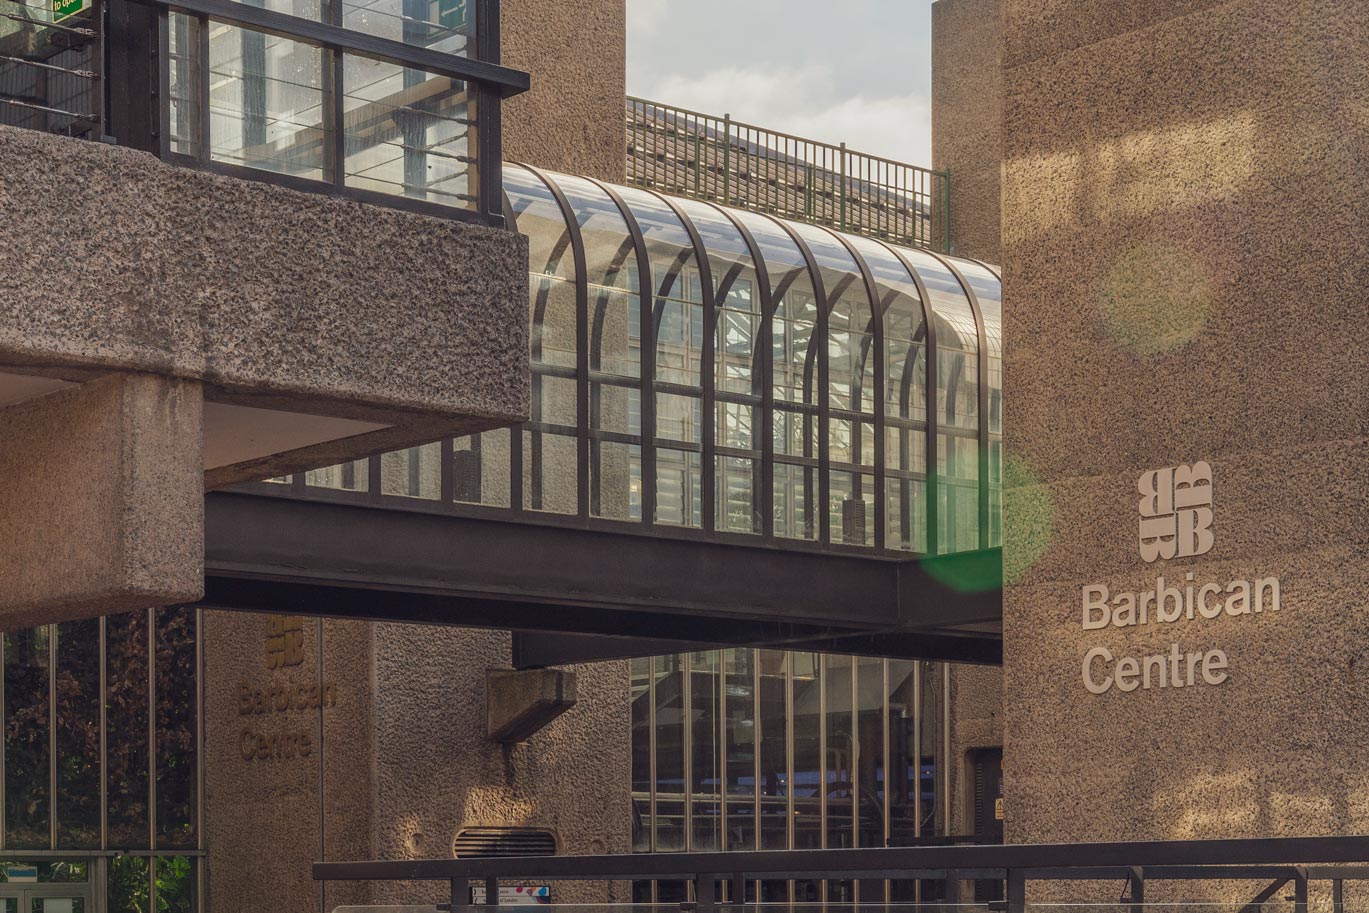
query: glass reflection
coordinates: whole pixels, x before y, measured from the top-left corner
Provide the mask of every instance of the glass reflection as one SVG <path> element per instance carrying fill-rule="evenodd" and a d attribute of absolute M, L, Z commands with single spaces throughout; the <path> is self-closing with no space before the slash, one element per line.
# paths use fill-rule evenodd
<path fill-rule="evenodd" d="M 18 849 L 50 848 L 49 809 L 50 718 L 49 713 L 50 628 L 46 626 L 4 634 L 4 756 L 6 845 Z"/>
<path fill-rule="evenodd" d="M 66 848 L 98 848 L 100 844 L 100 668 L 99 657 L 100 619 L 91 619 L 57 625 L 56 711 L 57 791 L 57 845 Z"/>

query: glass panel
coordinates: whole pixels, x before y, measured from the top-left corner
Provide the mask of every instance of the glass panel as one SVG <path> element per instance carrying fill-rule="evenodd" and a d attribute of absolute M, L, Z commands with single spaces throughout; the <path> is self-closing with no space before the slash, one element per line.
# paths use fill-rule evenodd
<path fill-rule="evenodd" d="M 577 474 L 578 454 L 576 438 L 564 434 L 546 433 L 525 427 L 523 434 L 524 504 L 529 510 L 566 514 L 577 513 Z"/>
<path fill-rule="evenodd" d="M 858 737 L 857 768 L 858 798 L 857 812 L 858 826 L 858 845 L 865 847 L 885 846 L 884 823 L 884 785 L 886 778 L 884 739 L 885 697 L 884 660 L 871 658 L 857 658 L 857 687 L 856 722 Z M 873 900 L 862 892 L 862 900 Z"/>
<path fill-rule="evenodd" d="M 723 849 L 720 844 L 722 779 L 720 769 L 719 729 L 720 725 L 719 690 L 719 671 L 720 651 L 708 651 L 690 654 L 691 797 L 693 813 L 693 841 L 690 847 L 692 851 L 706 851 Z"/>
<path fill-rule="evenodd" d="M 322 50 L 302 43 L 218 23 L 210 23 L 210 122 L 211 157 L 218 161 L 302 177 L 323 180 L 327 139 L 323 125 Z"/>
<path fill-rule="evenodd" d="M 49 732 L 49 627 L 44 626 L 4 634 L 5 656 L 4 681 L 5 818 L 7 846 L 26 849 L 47 848 L 52 843 L 49 828 Z"/>
<path fill-rule="evenodd" d="M 199 22 L 189 16 L 174 12 L 169 14 L 169 75 L 170 81 L 169 104 L 170 132 L 169 143 L 171 152 L 196 157 L 200 154 L 199 136 L 201 107 L 198 52 L 199 42 Z"/>
<path fill-rule="evenodd" d="M 826 656 L 825 684 L 826 704 L 826 761 L 824 767 L 824 789 L 827 800 L 827 848 L 846 848 L 854 845 L 853 815 L 854 765 L 855 746 L 852 721 L 853 701 L 853 664 L 851 656 Z"/>
<path fill-rule="evenodd" d="M 31 897 L 31 913 L 85 913 L 86 905 L 84 894 L 66 897 L 48 896 L 37 896 Z"/>
<path fill-rule="evenodd" d="M 925 481 L 903 478 L 890 478 L 886 483 L 887 516 L 886 546 L 895 549 L 918 552 L 927 552 L 927 509 Z"/>
<path fill-rule="evenodd" d="M 149 913 L 150 892 L 151 888 L 148 857 L 118 856 L 110 859 L 108 879 L 106 913 Z"/>
<path fill-rule="evenodd" d="M 762 528 L 761 507 L 757 500 L 760 478 L 757 467 L 758 461 L 728 457 L 715 457 L 716 486 L 720 497 L 716 510 L 718 529 L 738 533 L 760 533 Z"/>
<path fill-rule="evenodd" d="M 911 845 L 911 840 L 919 834 L 917 818 L 917 793 L 919 786 L 920 747 L 917 740 L 918 686 L 919 663 L 909 660 L 888 660 L 890 691 L 887 720 L 889 735 L 890 756 L 887 768 L 889 796 L 889 845 Z"/>
<path fill-rule="evenodd" d="M 364 492 L 368 490 L 369 480 L 369 460 L 362 459 L 323 468 L 308 471 L 305 476 L 306 485 L 339 490 Z"/>
<path fill-rule="evenodd" d="M 793 769 L 794 815 L 794 849 L 820 848 L 823 844 L 821 821 L 821 798 L 824 792 L 823 775 L 824 760 L 821 751 L 821 730 L 823 723 L 821 711 L 822 691 L 821 668 L 817 653 L 790 653 L 793 672 L 792 678 L 793 736 Z"/>
<path fill-rule="evenodd" d="M 343 26 L 364 33 L 465 57 L 474 49 L 475 21 L 473 0 L 342 0 Z M 316 5 L 316 0 L 309 0 L 310 5 Z"/>
<path fill-rule="evenodd" d="M 193 913 L 195 908 L 196 880 L 194 876 L 194 860 L 187 857 L 164 857 L 156 857 L 155 866 L 157 901 L 157 913 Z"/>
<path fill-rule="evenodd" d="M 463 81 L 352 55 L 343 55 L 346 184 L 351 187 L 414 198 L 456 207 L 471 207 L 476 203 L 472 164 L 475 156 L 474 103 Z"/>
<path fill-rule="evenodd" d="M 57 698 L 57 788 L 58 846 L 74 848 L 98 848 L 100 844 L 100 709 L 99 619 L 91 619 L 58 625 L 56 694 Z"/>
<path fill-rule="evenodd" d="M 633 852 L 647 852 L 651 850 L 649 825 L 651 817 L 650 798 L 651 783 L 650 730 L 651 691 L 651 658 L 632 658 L 630 668 L 630 686 L 632 741 L 632 778 L 634 803 L 633 826 Z"/>
<path fill-rule="evenodd" d="M 777 650 L 756 650 L 756 660 L 760 667 L 760 731 L 759 735 L 761 810 L 761 850 L 787 849 L 789 819 L 787 797 L 789 792 L 786 687 L 787 654 Z"/>
<path fill-rule="evenodd" d="M 196 741 L 196 613 L 190 608 L 175 607 L 156 610 L 156 786 L 157 846 L 171 848 L 194 848 L 196 844 L 197 746 Z"/>
<path fill-rule="evenodd" d="M 918 778 L 922 813 L 921 832 L 925 837 L 946 834 L 942 817 L 939 768 L 942 763 L 940 747 L 942 727 L 946 724 L 942 714 L 943 673 L 941 665 L 934 663 L 921 663 L 922 684 L 921 689 L 919 764 Z"/>
<path fill-rule="evenodd" d="M 662 448 L 657 451 L 657 495 L 656 522 L 665 525 L 697 527 L 701 525 L 701 459 L 698 453 Z"/>
<path fill-rule="evenodd" d="M 454 501 L 506 508 L 510 506 L 511 436 L 509 429 L 500 429 L 455 439 L 453 454 L 453 495 Z"/>
<path fill-rule="evenodd" d="M 440 441 L 401 451 L 388 453 L 381 456 L 381 487 L 384 495 L 436 500 L 441 498 L 441 463 L 442 445 Z"/>
<path fill-rule="evenodd" d="M 573 369 L 576 365 L 577 341 L 577 307 L 575 286 L 576 270 L 570 236 L 559 205 L 544 183 L 525 169 L 509 165 L 504 170 L 504 187 L 516 230 L 525 235 L 529 240 L 530 286 L 531 353 L 533 364 L 552 364 Z"/>
<path fill-rule="evenodd" d="M 584 179 L 559 175 L 557 181 L 572 207 L 584 238 L 589 296 L 590 364 L 592 370 L 640 380 L 640 357 L 641 335 L 636 256 L 627 226 L 615 204 L 599 187 Z"/>
<path fill-rule="evenodd" d="M 757 732 L 755 698 L 755 651 L 750 649 L 731 649 L 723 651 L 725 716 L 725 753 L 726 793 L 731 799 L 728 808 L 728 828 L 725 849 L 756 850 L 756 814 L 755 799 L 757 792 Z"/>
<path fill-rule="evenodd" d="M 718 310 L 715 337 L 715 365 L 717 390 L 761 394 L 761 379 L 756 370 L 756 338 L 759 334 L 762 307 L 753 260 L 743 237 L 734 224 L 712 207 L 694 200 L 684 199 L 677 201 L 695 225 L 707 254 L 714 285 L 715 304 Z"/>
<path fill-rule="evenodd" d="M 0 862 L 0 883 L 11 882 L 11 869 L 20 870 L 13 873 L 18 878 L 23 873 L 22 879 L 12 883 L 31 883 L 35 873 L 38 884 L 65 884 L 86 882 L 89 878 L 89 864 L 83 861 L 69 860 L 49 860 L 17 859 Z"/>
<path fill-rule="evenodd" d="M 654 673 L 655 687 L 656 743 L 655 775 L 657 796 L 656 847 L 657 851 L 678 851 L 686 849 L 685 842 L 683 804 L 685 788 L 684 758 L 685 744 L 682 656 L 656 657 Z"/>
<path fill-rule="evenodd" d="M 773 467 L 775 535 L 779 537 L 814 540 L 817 535 L 815 504 L 816 500 L 816 468 L 776 462 Z"/>
<path fill-rule="evenodd" d="M 832 541 L 851 546 L 868 546 L 874 544 L 874 475 L 833 470 L 830 474 L 830 516 Z"/>
<path fill-rule="evenodd" d="M 611 442 L 591 441 L 591 513 L 596 516 L 619 520 L 640 520 L 642 515 L 641 450 L 639 446 Z"/>
<path fill-rule="evenodd" d="M 107 616 L 106 736 L 108 813 L 108 843 L 110 847 L 143 848 L 149 847 L 148 790 L 148 727 L 149 691 L 147 615 L 144 611 Z"/>

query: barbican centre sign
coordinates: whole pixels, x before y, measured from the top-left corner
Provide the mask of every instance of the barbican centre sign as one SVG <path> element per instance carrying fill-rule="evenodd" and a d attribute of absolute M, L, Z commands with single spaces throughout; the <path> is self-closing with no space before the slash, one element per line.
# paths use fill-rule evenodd
<path fill-rule="evenodd" d="M 1100 695 L 1114 689 L 1123 692 L 1222 684 L 1229 680 L 1227 652 L 1219 648 L 1188 650 L 1179 641 L 1189 627 L 1226 616 L 1239 617 L 1280 610 L 1280 586 L 1277 576 L 1221 582 L 1195 580 L 1195 573 L 1179 571 L 1158 574 L 1153 587 L 1136 592 L 1113 592 L 1101 583 L 1082 587 L 1082 628 L 1086 631 L 1183 624 L 1167 651 L 1144 656 L 1116 656 L 1105 646 L 1093 646 L 1083 657 L 1082 680 L 1087 691 Z M 1146 472 L 1138 479 L 1139 505 L 1138 545 L 1141 558 L 1149 564 L 1206 554 L 1213 547 L 1213 472 L 1208 462 L 1202 462 Z"/>

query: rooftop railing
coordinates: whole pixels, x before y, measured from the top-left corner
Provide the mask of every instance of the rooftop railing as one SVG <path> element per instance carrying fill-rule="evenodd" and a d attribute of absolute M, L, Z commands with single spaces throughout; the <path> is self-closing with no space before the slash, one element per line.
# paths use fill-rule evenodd
<path fill-rule="evenodd" d="M 734 120 L 628 96 L 626 104 L 627 182 L 666 193 L 711 201 L 907 245 L 950 252 L 950 198 L 948 173 L 849 150 L 845 144 L 833 145 Z"/>

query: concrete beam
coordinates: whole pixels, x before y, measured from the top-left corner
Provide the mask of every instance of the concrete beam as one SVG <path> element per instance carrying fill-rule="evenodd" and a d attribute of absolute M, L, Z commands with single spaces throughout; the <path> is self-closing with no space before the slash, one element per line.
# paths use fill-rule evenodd
<path fill-rule="evenodd" d="M 492 669 L 487 671 L 487 732 L 492 742 L 513 743 L 525 741 L 561 714 L 573 707 L 577 701 L 576 676 L 574 672 L 554 669 L 506 670 Z"/>
<path fill-rule="evenodd" d="M 201 463 L 202 391 L 198 382 L 138 374 L 116 374 L 0 409 L 0 623 L 4 630 L 199 599 L 203 586 L 203 471 Z"/>

